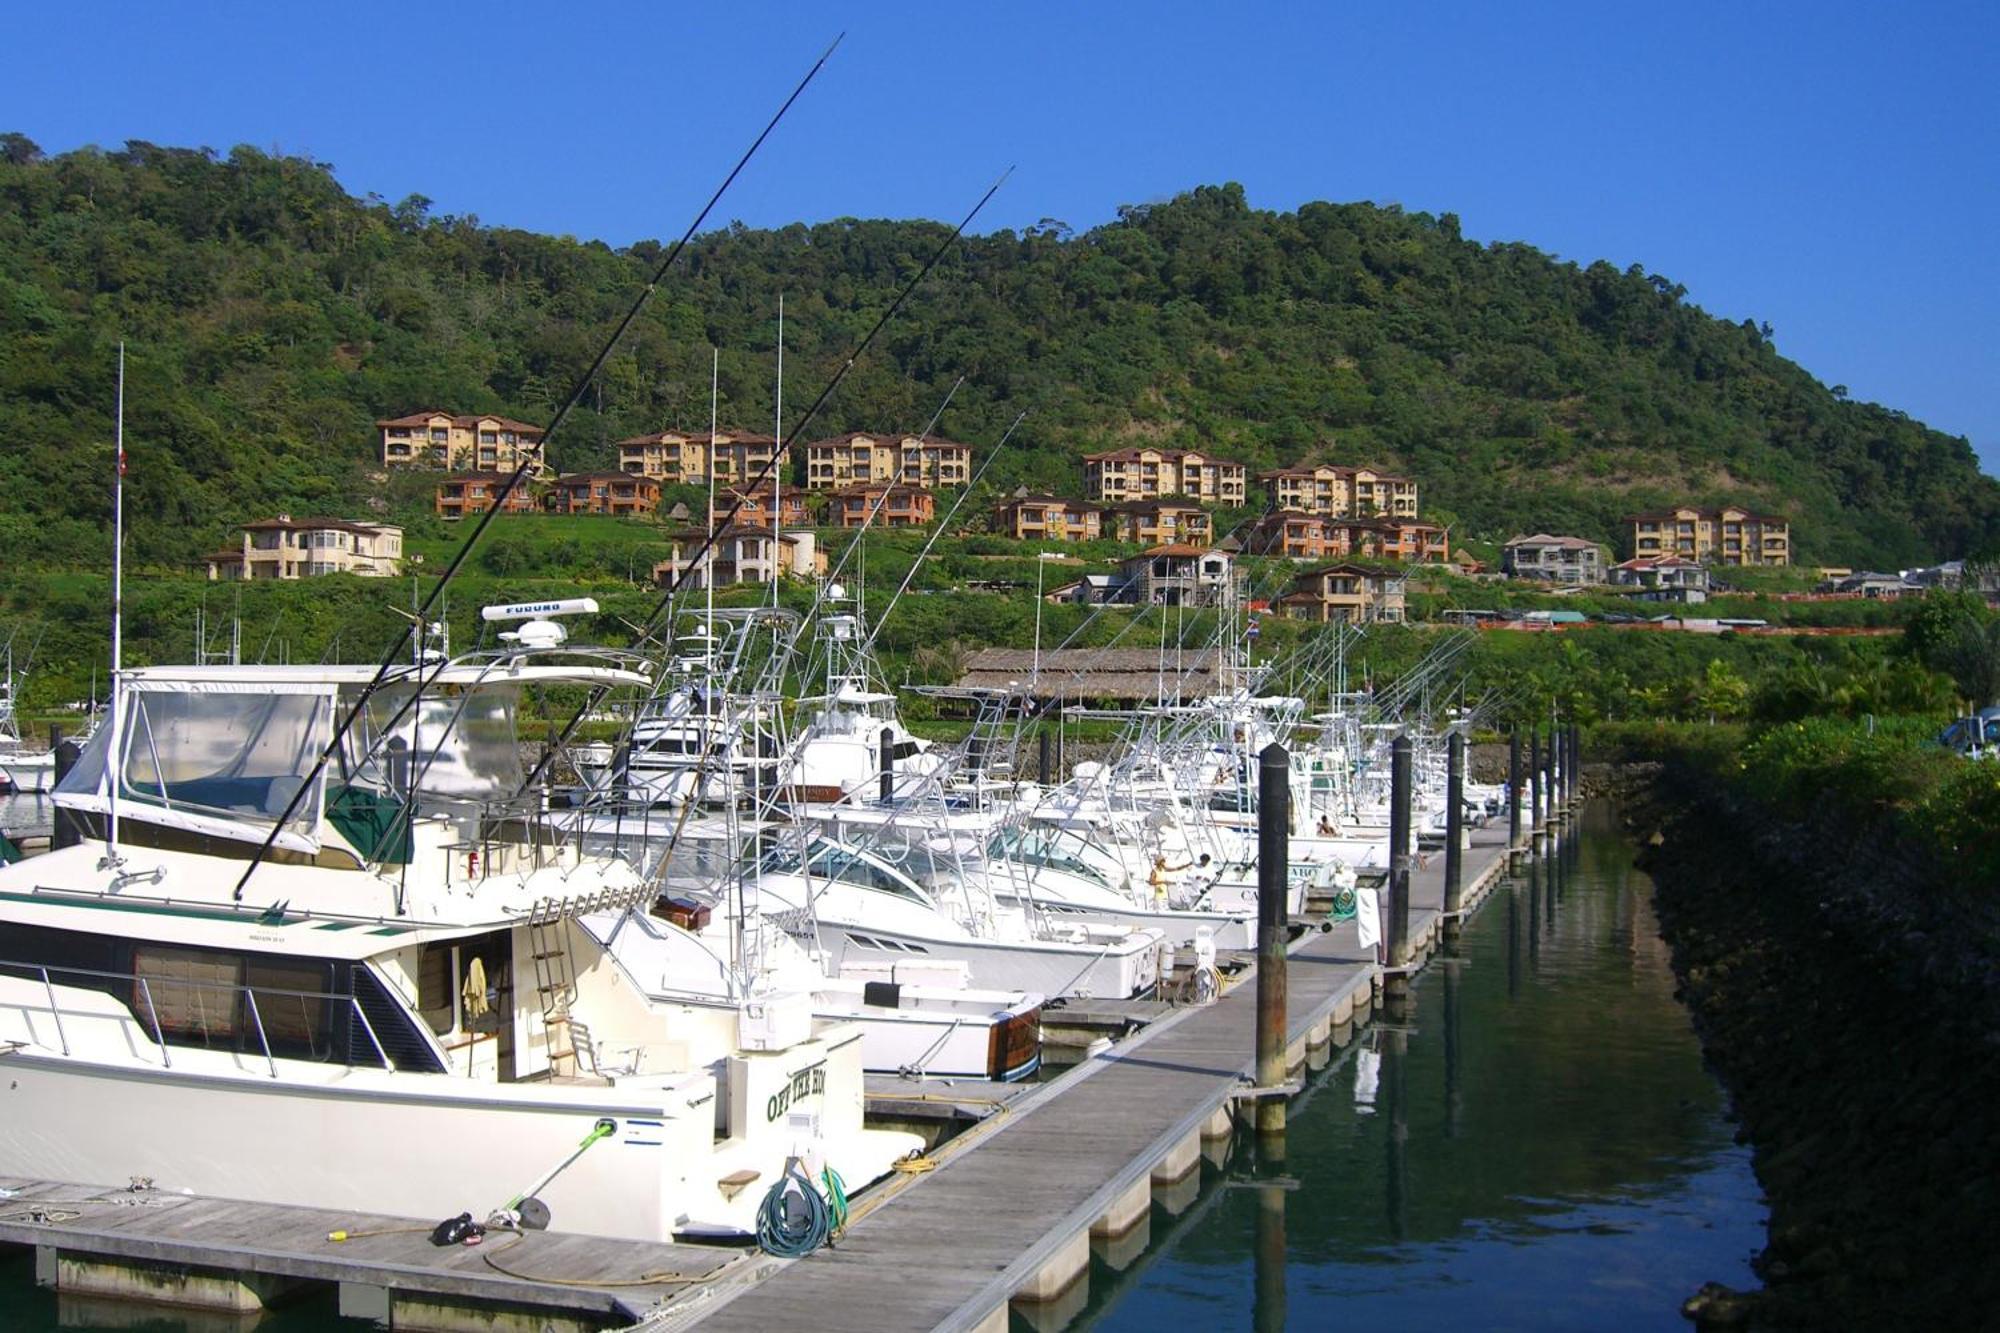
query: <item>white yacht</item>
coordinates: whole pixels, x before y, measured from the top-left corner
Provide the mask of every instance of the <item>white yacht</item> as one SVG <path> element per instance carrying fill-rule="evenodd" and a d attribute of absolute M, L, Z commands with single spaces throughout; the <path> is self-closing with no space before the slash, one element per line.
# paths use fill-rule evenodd
<path fill-rule="evenodd" d="M 513 717 L 520 692 L 545 686 L 647 689 L 650 679 L 631 664 L 528 648 L 400 669 L 362 704 L 372 669 L 340 666 L 153 668 L 122 673 L 112 714 L 55 797 L 88 831 L 82 843 L 0 869 L 0 1076 L 6 1088 L 0 1174 L 107 1186 L 145 1175 L 163 1189 L 430 1218 L 498 1208 L 596 1134 L 596 1139 L 538 1195 L 558 1230 L 646 1239 L 751 1233 L 758 1204 L 795 1153 L 837 1169 L 851 1190 L 884 1175 L 919 1139 L 864 1128 L 860 1032 L 813 1020 L 807 996 L 764 990 L 729 1006 L 679 1002 L 606 949 L 590 923 L 650 901 L 653 890 L 625 860 L 588 855 L 550 830 L 539 793 L 525 795 Z"/>
<path fill-rule="evenodd" d="M 6 648 L 4 669 L 0 669 L 0 795 L 47 793 L 53 786 L 55 758 L 52 751 L 33 751 L 27 748 L 20 734 L 16 709 L 18 677 L 14 674 L 12 648 Z"/>
<path fill-rule="evenodd" d="M 761 907 L 791 933 L 814 942 L 828 957 L 835 974 L 854 975 L 864 967 L 899 963 L 945 961 L 965 964 L 972 986 L 1021 988 L 1047 995 L 1122 999 L 1150 992 L 1160 979 L 1164 952 L 1171 947 L 1160 931 L 1085 919 L 1046 921 L 995 904 L 980 875 L 966 875 L 959 863 L 977 848 L 861 846 L 817 834 L 779 838 L 764 855 L 757 874 Z"/>

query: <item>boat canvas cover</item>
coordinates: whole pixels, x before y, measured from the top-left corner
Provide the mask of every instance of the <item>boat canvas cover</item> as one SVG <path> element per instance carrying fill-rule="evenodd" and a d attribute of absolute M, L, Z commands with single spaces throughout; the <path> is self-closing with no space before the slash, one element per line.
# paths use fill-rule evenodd
<path fill-rule="evenodd" d="M 261 841 L 303 786 L 329 736 L 336 689 L 334 683 L 263 679 L 148 679 L 138 675 L 121 683 L 118 726 L 101 728 L 55 793 L 60 806 L 105 814 L 110 808 L 109 772 L 117 745 L 119 815 L 163 826 L 243 840 Z M 311 853 L 319 850 L 320 783 L 314 783 L 277 839 L 279 845 Z"/>

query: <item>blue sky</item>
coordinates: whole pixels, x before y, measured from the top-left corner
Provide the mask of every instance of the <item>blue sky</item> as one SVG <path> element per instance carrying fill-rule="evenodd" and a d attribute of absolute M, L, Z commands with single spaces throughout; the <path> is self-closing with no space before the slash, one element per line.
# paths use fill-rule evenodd
<path fill-rule="evenodd" d="M 760 226 L 849 215 L 957 217 L 1008 164 L 1019 168 L 980 225 L 1021 227 L 1051 216 L 1081 229 L 1199 184 L 1240 180 L 1258 208 L 1358 198 L 1459 215 L 1469 238 L 1525 241 L 1568 259 L 1637 263 L 1680 282 L 1712 314 L 1772 323 L 1780 350 L 1822 378 L 1972 440 L 1991 472 L 2000 472 L 2000 12 L 1995 3 L 1596 2 L 984 5 L 370 4 L 15 5 L 9 16 L 0 121 L 53 151 L 138 138 L 174 145 L 254 144 L 331 161 L 351 191 L 431 196 L 438 211 L 615 242 L 677 234 L 790 85 L 839 30 L 846 42 L 716 215 Z"/>

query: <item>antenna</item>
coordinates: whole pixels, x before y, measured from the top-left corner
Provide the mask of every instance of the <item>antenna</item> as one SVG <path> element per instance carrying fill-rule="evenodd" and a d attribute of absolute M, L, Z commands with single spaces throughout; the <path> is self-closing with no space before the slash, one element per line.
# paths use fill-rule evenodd
<path fill-rule="evenodd" d="M 551 617 L 562 615 L 595 614 L 601 609 L 595 599 L 588 597 L 529 603 L 496 605 L 482 608 L 481 619 L 489 623 L 521 621 L 517 630 L 500 632 L 498 639 L 514 645 L 519 652 L 543 651 L 559 647 L 568 640 L 567 630 Z"/>
<path fill-rule="evenodd" d="M 115 428 L 114 532 L 114 567 L 111 647 L 110 712 L 111 744 L 107 761 L 108 773 L 107 851 L 98 869 L 116 869 L 123 863 L 118 848 L 118 790 L 122 777 L 119 760 L 122 716 L 122 603 L 123 479 L 126 469 L 126 457 L 123 440 L 123 419 L 125 376 L 125 348 L 122 339 L 119 344 Z"/>

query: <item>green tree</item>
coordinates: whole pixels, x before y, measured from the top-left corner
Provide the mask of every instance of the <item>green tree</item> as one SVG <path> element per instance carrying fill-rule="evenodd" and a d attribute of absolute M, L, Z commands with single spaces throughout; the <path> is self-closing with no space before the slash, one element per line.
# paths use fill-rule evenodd
<path fill-rule="evenodd" d="M 1717 658 L 1710 660 L 1695 684 L 1694 701 L 1699 712 L 1704 713 L 1711 724 L 1723 720 L 1734 720 L 1743 716 L 1750 696 L 1750 684 L 1728 664 Z"/>
<path fill-rule="evenodd" d="M 1931 657 L 1933 665 L 1952 679 L 1960 695 L 1975 708 L 1984 708 L 2000 701 L 2000 619 L 1989 615 L 1983 619 L 1965 618 L 1958 620 L 1950 637 L 1934 647 Z"/>

